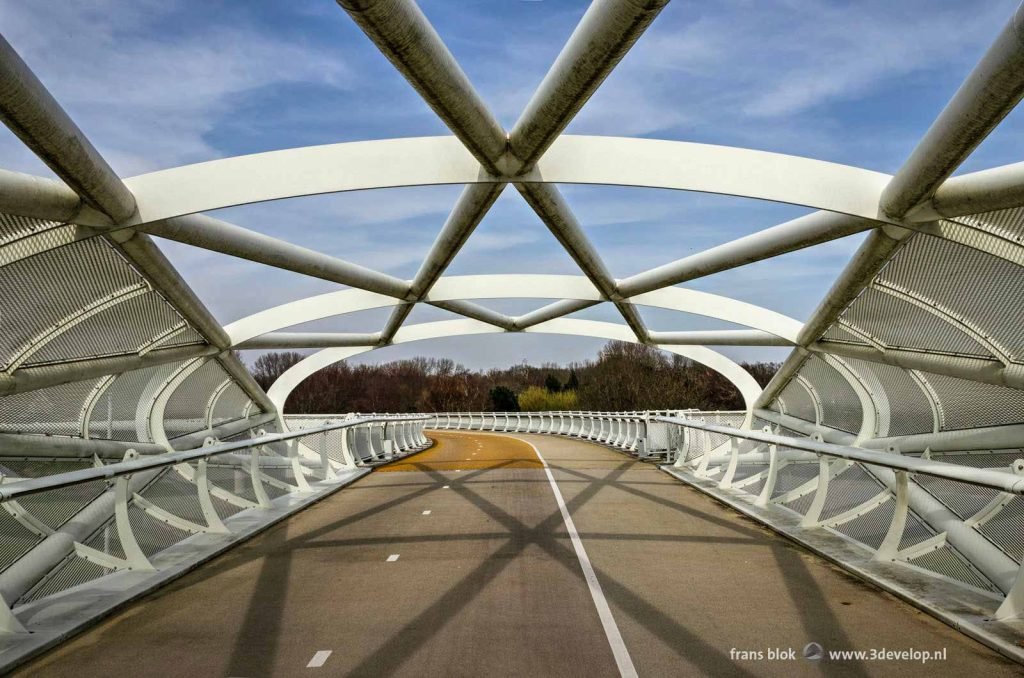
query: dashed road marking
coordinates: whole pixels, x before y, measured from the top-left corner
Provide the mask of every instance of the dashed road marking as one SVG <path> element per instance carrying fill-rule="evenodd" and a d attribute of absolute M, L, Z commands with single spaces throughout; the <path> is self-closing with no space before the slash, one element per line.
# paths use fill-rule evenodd
<path fill-rule="evenodd" d="M 306 666 L 308 668 L 318 668 L 323 666 L 332 653 L 332 650 L 322 650 L 316 652 Z"/>
<path fill-rule="evenodd" d="M 422 513 L 422 515 L 426 516 L 431 514 L 431 510 L 424 510 Z"/>
<path fill-rule="evenodd" d="M 621 676 L 625 678 L 634 678 L 638 675 L 613 616 L 597 577 L 562 495 L 549 466 L 535 445 L 528 443 L 534 450 L 544 469 L 584 576 Z"/>
<path fill-rule="evenodd" d="M 451 487 L 448 485 L 444 485 L 442 489 L 448 489 Z"/>
<path fill-rule="evenodd" d="M 390 554 L 386 560 L 386 562 L 394 562 L 398 560 L 400 556 L 400 554 Z"/>

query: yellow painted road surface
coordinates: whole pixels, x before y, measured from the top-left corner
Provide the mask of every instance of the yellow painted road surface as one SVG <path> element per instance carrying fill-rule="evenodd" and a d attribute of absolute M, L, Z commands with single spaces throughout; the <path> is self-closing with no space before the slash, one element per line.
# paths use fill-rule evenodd
<path fill-rule="evenodd" d="M 521 440 L 508 437 L 485 434 L 460 433 L 433 431 L 428 434 L 436 443 L 430 448 L 423 452 L 377 468 L 377 472 L 414 471 L 443 471 L 512 468 L 544 468 L 532 446 Z"/>

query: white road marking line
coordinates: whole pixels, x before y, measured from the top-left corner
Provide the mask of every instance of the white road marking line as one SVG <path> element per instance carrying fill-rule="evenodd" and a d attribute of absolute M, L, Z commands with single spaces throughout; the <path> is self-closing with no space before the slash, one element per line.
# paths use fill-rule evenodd
<path fill-rule="evenodd" d="M 306 668 L 318 668 L 323 666 L 332 653 L 332 650 L 320 650 L 322 651 L 317 651 L 307 665 Z"/>
<path fill-rule="evenodd" d="M 448 489 L 451 487 L 448 485 L 444 485 L 442 489 Z"/>
<path fill-rule="evenodd" d="M 424 510 L 422 513 L 422 515 L 426 516 L 431 514 L 431 510 Z"/>
<path fill-rule="evenodd" d="M 535 445 L 527 443 L 532 447 L 543 466 L 583 573 L 620 673 L 623 678 L 637 678 L 637 673 L 588 556 L 574 524 L 559 488 L 547 463 Z"/>
<path fill-rule="evenodd" d="M 400 556 L 400 554 L 390 554 L 386 560 L 386 562 L 394 562 L 398 560 Z"/>

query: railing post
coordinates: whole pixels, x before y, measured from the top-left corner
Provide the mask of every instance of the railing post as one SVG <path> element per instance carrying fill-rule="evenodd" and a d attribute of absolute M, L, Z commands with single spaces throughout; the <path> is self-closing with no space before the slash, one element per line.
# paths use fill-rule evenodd
<path fill-rule="evenodd" d="M 263 485 L 260 470 L 260 450 L 263 446 L 256 446 L 251 449 L 250 454 L 250 466 L 249 470 L 252 488 L 258 504 L 260 508 L 269 508 L 271 503 Z M 265 431 L 261 429 L 257 432 L 259 436 L 267 435 Z"/>
<path fill-rule="evenodd" d="M 826 501 L 831 472 L 830 474 L 831 463 L 829 459 L 826 455 L 818 453 L 819 465 L 818 481 L 813 500 L 810 507 L 800 523 L 800 527 L 813 527 L 818 525 L 820 521 L 820 515 Z M 816 433 L 811 437 L 817 441 L 822 443 L 823 439 L 820 434 Z"/>
<path fill-rule="evenodd" d="M 898 470 L 894 472 L 895 478 L 895 506 L 888 530 L 881 544 L 872 559 L 875 560 L 890 561 L 895 559 L 904 531 L 907 519 L 909 494 L 908 487 L 908 473 Z"/>
<path fill-rule="evenodd" d="M 735 437 L 730 437 L 730 459 L 725 472 L 719 484 L 719 489 L 727 489 L 732 487 L 732 483 L 738 464 L 738 458 L 740 446 L 739 440 Z"/>
<path fill-rule="evenodd" d="M 770 502 L 777 481 L 778 471 L 778 454 L 777 445 L 773 444 L 769 444 L 769 465 L 768 474 L 764 485 L 758 497 L 755 501 L 755 505 L 763 507 L 767 506 Z M 763 432 L 768 433 L 771 432 L 769 427 L 765 427 Z"/>
<path fill-rule="evenodd" d="M 128 502 L 130 495 L 128 482 L 130 476 L 118 476 L 115 480 L 115 524 L 118 537 L 124 553 L 128 570 L 147 570 L 151 571 L 156 569 L 151 563 L 139 545 L 131 527 L 128 511 Z M 127 453 L 124 460 L 128 460 Z M 133 458 L 137 458 L 137 452 Z M 128 452 L 133 453 L 134 449 Z"/>
<path fill-rule="evenodd" d="M 1018 570 L 1015 580 L 1005 598 L 995 613 L 994 618 L 999 621 L 1024 618 L 1024 564 Z M 1018 459 L 1011 464 L 1011 471 L 1019 476 L 1024 476 L 1024 460 Z"/>
<path fill-rule="evenodd" d="M 213 505 L 208 477 L 208 463 L 206 459 L 200 459 L 197 463 L 194 479 L 196 486 L 201 509 L 209 532 L 219 534 L 226 534 L 230 532 L 220 517 Z"/>
<path fill-rule="evenodd" d="M 28 633 L 27 630 L 16 617 L 2 596 L 0 596 L 0 634 Z"/>

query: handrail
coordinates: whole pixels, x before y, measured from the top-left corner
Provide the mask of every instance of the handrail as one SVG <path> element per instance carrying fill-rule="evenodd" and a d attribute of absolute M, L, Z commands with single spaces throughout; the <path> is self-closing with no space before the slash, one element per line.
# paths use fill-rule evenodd
<path fill-rule="evenodd" d="M 370 423 L 397 421 L 416 421 L 427 420 L 427 416 L 379 417 L 352 419 L 319 427 L 279 433 L 267 434 L 253 438 L 146 457 L 102 466 L 18 481 L 8 484 L 0 484 L 0 503 L 24 496 L 98 480 L 107 480 L 126 475 L 175 465 L 186 462 L 205 459 L 239 450 Z"/>
<path fill-rule="evenodd" d="M 955 464 L 822 442 L 809 438 L 795 438 L 750 430 L 743 430 L 686 419 L 658 416 L 653 420 L 730 436 L 802 450 L 912 473 L 932 476 L 1020 495 L 1024 495 L 1024 476 L 1015 474 L 1024 472 L 1024 460 L 1014 461 L 1015 473 L 967 467 Z"/>
<path fill-rule="evenodd" d="M 546 411 L 495 412 L 443 412 L 429 413 L 428 418 L 434 418 L 443 416 L 454 417 L 502 416 L 573 416 L 587 418 L 633 420 L 645 420 L 650 417 L 646 412 L 628 413 L 612 413 L 569 411 Z"/>

